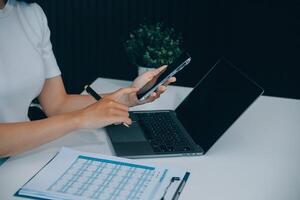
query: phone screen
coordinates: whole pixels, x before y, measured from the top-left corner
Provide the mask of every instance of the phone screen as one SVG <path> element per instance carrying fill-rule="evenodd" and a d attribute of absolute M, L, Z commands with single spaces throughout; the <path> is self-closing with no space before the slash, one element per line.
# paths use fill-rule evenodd
<path fill-rule="evenodd" d="M 181 54 L 172 64 L 168 65 L 166 69 L 161 72 L 155 77 L 151 80 L 144 86 L 139 91 L 137 94 L 137 96 L 139 100 L 143 100 L 145 99 L 161 85 L 165 83 L 168 79 L 175 75 L 176 73 L 182 69 L 187 65 L 188 65 L 191 59 L 191 58 L 188 53 L 184 52 L 186 53 Z"/>

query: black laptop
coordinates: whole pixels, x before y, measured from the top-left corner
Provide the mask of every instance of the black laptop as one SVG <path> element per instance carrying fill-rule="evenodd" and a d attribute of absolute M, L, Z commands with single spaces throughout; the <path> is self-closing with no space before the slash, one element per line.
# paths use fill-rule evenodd
<path fill-rule="evenodd" d="M 220 59 L 198 83 L 191 92 L 175 110 L 134 111 L 129 113 L 133 122 L 130 128 L 120 125 L 107 127 L 107 132 L 116 155 L 131 158 L 159 157 L 170 156 L 182 156 L 201 155 L 208 151 L 213 145 L 222 135 L 239 117 L 263 92 L 263 89 L 256 83 L 225 59 Z"/>

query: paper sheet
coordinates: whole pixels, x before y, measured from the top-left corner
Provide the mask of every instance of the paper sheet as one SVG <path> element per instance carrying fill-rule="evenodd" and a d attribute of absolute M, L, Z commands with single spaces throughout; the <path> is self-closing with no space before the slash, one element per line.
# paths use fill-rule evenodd
<path fill-rule="evenodd" d="M 182 170 L 165 168 L 161 167 L 144 165 L 132 160 L 110 156 L 106 156 L 89 153 L 85 153 L 66 148 L 62 148 L 60 152 L 55 156 L 53 160 L 49 163 L 18 191 L 18 195 L 51 199 L 105 199 L 109 200 L 142 199 L 160 199 L 173 176 L 180 177 L 181 180 L 187 171 Z M 173 196 L 181 181 L 176 181 L 174 181 L 170 186 L 166 194 L 165 199 L 172 199 Z"/>

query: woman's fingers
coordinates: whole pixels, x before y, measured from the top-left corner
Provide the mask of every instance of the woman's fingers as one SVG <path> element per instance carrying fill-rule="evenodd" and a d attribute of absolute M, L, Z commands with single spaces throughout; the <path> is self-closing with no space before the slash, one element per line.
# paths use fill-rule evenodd
<path fill-rule="evenodd" d="M 100 128 L 111 124 L 118 123 L 122 123 L 131 124 L 131 119 L 129 118 L 128 107 L 122 104 L 116 102 L 110 99 L 109 99 L 104 98 L 99 101 L 81 110 L 77 113 L 80 128 Z"/>
<path fill-rule="evenodd" d="M 159 94 L 161 94 L 167 90 L 167 87 L 165 85 L 161 85 L 161 87 L 160 85 L 156 92 Z"/>
<path fill-rule="evenodd" d="M 108 118 L 110 122 L 108 123 L 113 124 L 117 124 L 122 123 L 131 124 L 132 122 L 130 118 L 129 117 L 128 107 L 125 106 L 121 104 L 111 101 L 110 108 L 107 109 L 107 118 Z"/>
<path fill-rule="evenodd" d="M 171 77 L 167 82 L 166 80 L 166 83 L 158 87 L 158 89 L 154 92 L 152 93 L 150 97 L 149 97 L 145 100 L 141 102 L 139 102 L 139 104 L 143 104 L 152 102 L 158 98 L 159 98 L 161 94 L 162 94 L 167 90 L 167 86 L 172 83 L 176 81 L 176 78 L 175 77 Z"/>
<path fill-rule="evenodd" d="M 105 96 L 104 97 L 103 99 L 106 99 L 111 100 L 115 102 L 117 102 L 126 106 L 126 107 L 131 106 L 134 98 L 132 97 L 135 97 L 137 92 L 139 91 L 139 88 L 133 87 L 129 87 L 127 88 L 123 88 L 119 89 L 116 91 Z"/>
<path fill-rule="evenodd" d="M 133 86 L 137 88 L 140 88 L 142 92 L 144 92 L 148 90 L 155 85 L 159 76 L 166 70 L 167 66 L 168 65 L 164 65 L 154 70 L 150 71 L 149 71 L 137 77 L 134 81 L 132 85 Z M 152 93 L 150 97 L 143 101 L 139 101 L 136 96 L 137 95 L 129 95 L 129 99 L 131 103 L 127 105 L 135 106 L 133 105 L 139 105 L 151 102 L 157 99 L 160 95 L 166 91 L 166 86 L 176 81 L 176 77 L 172 77 L 169 79 L 153 93 Z"/>
<path fill-rule="evenodd" d="M 108 109 L 107 107 L 107 114 L 106 112 L 107 119 L 109 122 L 109 124 L 116 124 L 123 123 L 130 124 L 132 123 L 130 118 L 129 117 L 128 107 L 118 103 L 111 101 L 112 103 L 111 102 Z"/>
<path fill-rule="evenodd" d="M 158 75 L 160 73 L 166 69 L 167 67 L 167 65 L 164 65 L 152 71 L 154 76 Z"/>
<path fill-rule="evenodd" d="M 145 79 L 146 77 L 146 82 L 153 80 L 154 78 L 167 68 L 167 65 L 164 65 L 156 69 L 149 71 L 142 75 Z"/>
<path fill-rule="evenodd" d="M 159 99 L 159 96 L 161 95 L 157 94 L 157 92 L 153 92 L 147 99 L 139 103 L 142 104 L 149 103 L 155 101 L 158 97 Z"/>
<path fill-rule="evenodd" d="M 172 83 L 176 82 L 176 77 L 172 77 L 166 81 L 163 85 L 167 86 L 168 85 Z"/>
<path fill-rule="evenodd" d="M 119 125 L 117 124 L 125 123 L 129 125 L 132 124 L 132 120 L 128 117 L 118 116 L 113 116 L 111 121 L 113 122 L 111 124 Z"/>
<path fill-rule="evenodd" d="M 112 118 L 112 123 L 123 123 L 123 122 L 127 124 L 131 124 L 131 119 L 129 117 L 128 107 L 122 104 L 112 101 L 110 102 L 112 102 L 109 109 L 108 108 L 108 113 L 107 113 L 110 118 Z"/>

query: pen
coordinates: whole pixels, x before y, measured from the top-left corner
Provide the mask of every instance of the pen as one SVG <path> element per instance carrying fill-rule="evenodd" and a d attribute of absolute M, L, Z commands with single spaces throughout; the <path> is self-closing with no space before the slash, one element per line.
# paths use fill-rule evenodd
<path fill-rule="evenodd" d="M 101 100 L 101 96 L 96 93 L 89 85 L 87 85 L 84 87 L 87 93 L 91 95 L 94 99 L 98 101 Z M 122 124 L 128 128 L 129 128 L 129 125 L 123 122 Z"/>
<path fill-rule="evenodd" d="M 178 177 L 172 177 L 169 183 L 165 189 L 165 190 L 162 197 L 161 196 L 160 200 L 165 200 L 165 197 L 169 188 L 174 181 L 180 181 L 180 178 Z"/>
<path fill-rule="evenodd" d="M 188 178 L 189 178 L 190 174 L 189 172 L 186 172 L 185 176 L 184 176 L 182 181 L 178 187 L 173 197 L 172 196 L 172 200 L 177 200 L 179 197 L 185 185 Z"/>

